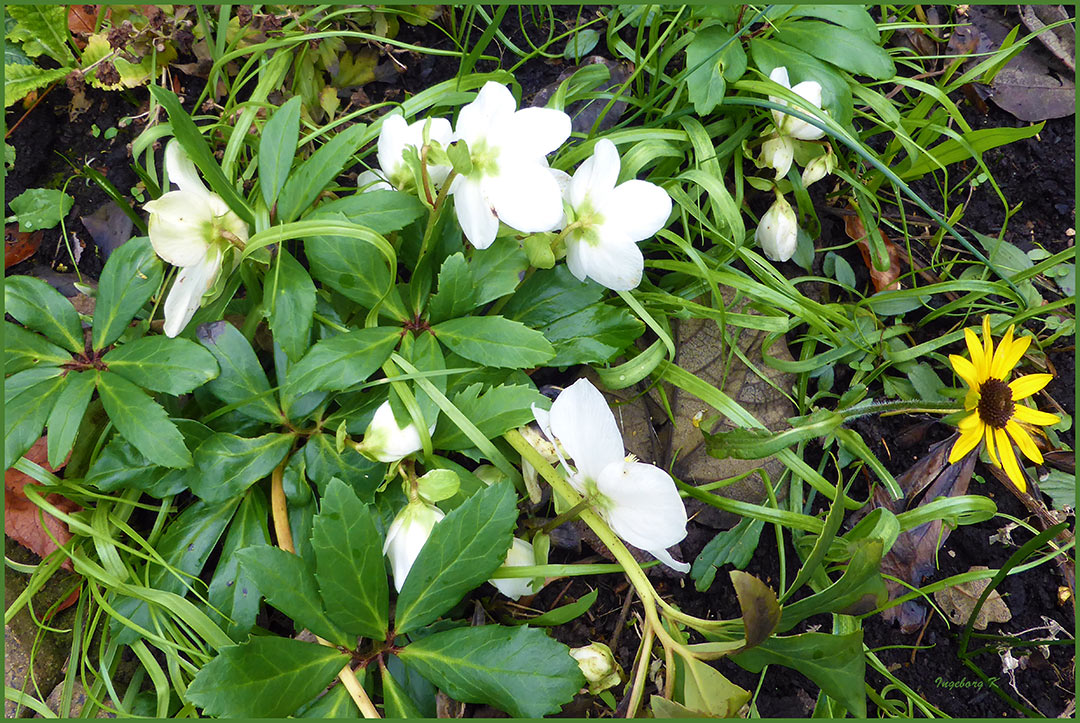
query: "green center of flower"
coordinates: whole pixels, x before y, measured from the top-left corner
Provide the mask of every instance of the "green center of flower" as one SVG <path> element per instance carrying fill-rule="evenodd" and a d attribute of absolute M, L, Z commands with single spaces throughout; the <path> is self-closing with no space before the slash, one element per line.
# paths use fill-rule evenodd
<path fill-rule="evenodd" d="M 479 139 L 475 145 L 470 146 L 470 158 L 472 165 L 472 171 L 471 176 L 490 176 L 497 175 L 498 171 L 498 149 L 489 145 L 485 139 Z"/>
<path fill-rule="evenodd" d="M 999 429 L 1004 428 L 1013 415 L 1014 409 L 1014 403 L 1011 389 L 1004 381 L 990 377 L 980 385 L 979 392 L 980 396 L 977 409 L 981 421 L 992 428 Z"/>
<path fill-rule="evenodd" d="M 587 195 L 576 211 L 575 224 L 577 228 L 574 235 L 580 241 L 596 246 L 602 242 L 598 230 L 605 220 L 593 206 Z"/>

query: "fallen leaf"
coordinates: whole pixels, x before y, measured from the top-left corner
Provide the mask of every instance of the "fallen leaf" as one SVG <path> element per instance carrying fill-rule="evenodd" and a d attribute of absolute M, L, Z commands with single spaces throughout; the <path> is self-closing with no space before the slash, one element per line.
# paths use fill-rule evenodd
<path fill-rule="evenodd" d="M 33 256 L 40 245 L 42 239 L 43 231 L 39 230 L 32 232 L 19 232 L 17 224 L 11 224 L 5 228 L 5 270 Z"/>
<path fill-rule="evenodd" d="M 43 559 L 58 548 L 50 535 L 62 544 L 66 544 L 73 536 L 65 523 L 43 511 L 25 496 L 24 487 L 28 484 L 37 485 L 38 481 L 17 470 L 9 469 L 5 471 L 5 534 Z M 51 472 L 62 469 L 66 461 L 54 470 L 47 464 L 47 437 L 41 437 L 24 456 Z M 45 500 L 67 514 L 80 510 L 80 506 L 56 493 L 45 495 Z M 61 566 L 68 570 L 73 570 L 70 559 L 66 559 Z"/>
<path fill-rule="evenodd" d="M 114 250 L 131 238 L 133 223 L 132 219 L 126 215 L 114 201 L 110 200 L 97 209 L 94 213 L 80 218 L 84 226 L 101 252 L 102 257 L 107 259 Z"/>
<path fill-rule="evenodd" d="M 868 234 L 858 214 L 844 215 L 845 231 L 849 238 L 856 241 L 871 278 L 876 293 L 885 290 L 899 290 L 900 258 L 898 249 L 881 230 L 881 235 L 885 242 L 887 252 L 889 257 L 890 265 L 888 271 L 878 271 L 873 265 L 868 242 Z"/>
<path fill-rule="evenodd" d="M 965 625 L 970 617 L 980 597 L 990 581 L 985 578 L 945 588 L 934 593 L 935 600 L 952 621 L 957 624 Z M 1003 623 L 1011 620 L 1012 614 L 1001 595 L 994 589 L 989 594 L 975 617 L 973 625 L 976 630 L 986 630 L 990 622 Z M 989 570 L 986 566 L 972 566 L 968 572 Z"/>
<path fill-rule="evenodd" d="M 596 92 L 613 92 L 626 81 L 633 69 L 629 64 L 616 62 L 599 56 L 590 56 L 577 65 L 566 69 L 555 81 L 540 89 L 535 95 L 531 103 L 532 107 L 543 107 L 562 84 L 579 70 L 589 65 L 602 64 L 609 70 L 609 79 L 600 86 L 596 88 Z M 609 102 L 606 98 L 572 102 L 565 110 L 572 117 L 572 131 L 588 134 Z M 627 101 L 617 100 L 599 124 L 598 131 L 611 129 L 619 120 L 627 108 Z"/>
<path fill-rule="evenodd" d="M 1026 5 L 1020 7 L 1020 17 L 1025 26 L 1034 33 L 1038 33 L 1037 38 L 1054 56 L 1073 72 L 1075 72 L 1075 29 L 1072 23 L 1060 25 L 1051 31 L 1044 30 L 1048 25 L 1071 20 L 1063 5 Z"/>
<path fill-rule="evenodd" d="M 98 5 L 70 5 L 68 8 L 68 25 L 69 31 L 75 36 L 75 41 L 80 44 L 80 48 L 85 47 L 85 40 L 79 37 L 81 35 L 90 35 L 94 33 L 96 23 L 98 14 Z"/>

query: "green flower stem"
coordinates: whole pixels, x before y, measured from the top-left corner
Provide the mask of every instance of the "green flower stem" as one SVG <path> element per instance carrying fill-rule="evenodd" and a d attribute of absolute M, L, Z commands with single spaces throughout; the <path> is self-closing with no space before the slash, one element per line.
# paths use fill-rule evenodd
<path fill-rule="evenodd" d="M 837 413 L 843 415 L 846 420 L 873 414 L 887 414 L 925 412 L 933 413 L 942 412 L 951 413 L 963 411 L 963 408 L 954 401 L 939 402 L 919 400 L 900 400 L 892 402 L 883 402 L 869 401 L 847 409 L 837 410 Z"/>
<path fill-rule="evenodd" d="M 499 579 L 530 578 L 537 577 L 558 578 L 602 574 L 621 573 L 625 570 L 622 565 L 609 563 L 599 563 L 595 564 L 552 564 L 521 566 L 503 566 L 499 568 L 492 574 L 492 578 Z M 659 565 L 659 560 L 641 565 L 642 569 Z"/>

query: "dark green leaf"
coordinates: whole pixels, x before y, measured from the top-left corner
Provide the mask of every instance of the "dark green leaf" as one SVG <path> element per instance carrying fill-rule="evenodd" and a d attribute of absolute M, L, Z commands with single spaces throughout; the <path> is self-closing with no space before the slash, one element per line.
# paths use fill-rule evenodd
<path fill-rule="evenodd" d="M 830 21 L 840 26 L 862 34 L 875 43 L 880 42 L 880 34 L 876 24 L 872 17 L 863 6 L 855 5 L 773 5 L 766 9 L 765 17 L 772 19 L 783 17 L 815 17 Z"/>
<path fill-rule="evenodd" d="M 476 285 L 474 302 L 478 305 L 484 304 L 513 292 L 518 287 L 521 273 L 527 269 L 529 265 L 525 252 L 516 241 L 508 238 L 500 238 L 485 250 L 475 253 L 470 260 L 469 265 Z"/>
<path fill-rule="evenodd" d="M 490 704 L 516 717 L 536 718 L 555 713 L 577 693 L 584 683 L 584 678 L 566 646 L 547 637 L 541 630 L 522 626 L 513 628 L 491 625 L 454 629 L 433 634 L 410 644 L 400 651 L 398 656 L 457 701 Z"/>
<path fill-rule="evenodd" d="M 117 347 L 104 355 L 103 359 L 109 370 L 146 389 L 177 395 L 186 393 L 218 376 L 218 364 L 213 355 L 204 348 L 189 340 L 162 336 L 146 336 Z"/>
<path fill-rule="evenodd" d="M 683 698 L 686 708 L 700 712 L 702 717 L 710 717 L 727 718 L 738 717 L 738 712 L 751 697 L 749 692 L 732 683 L 721 673 L 706 662 L 692 658 L 685 659 L 679 658 L 675 664 L 683 680 Z"/>
<path fill-rule="evenodd" d="M 729 575 L 736 593 L 742 614 L 747 649 L 758 645 L 772 634 L 779 622 L 781 613 L 775 592 L 753 575 L 739 570 L 731 570 Z"/>
<path fill-rule="evenodd" d="M 381 669 L 382 677 L 383 695 L 386 718 L 407 718 L 412 719 L 424 717 L 415 704 L 394 678 L 387 666 Z"/>
<path fill-rule="evenodd" d="M 57 391 L 66 383 L 66 377 L 57 376 L 33 385 L 26 389 L 5 406 L 4 413 L 5 446 L 4 459 L 5 470 L 10 468 L 22 455 L 26 453 L 41 436 L 42 430 L 56 400 Z"/>
<path fill-rule="evenodd" d="M 421 713 L 420 717 L 431 718 L 437 717 L 438 707 L 437 697 L 439 692 L 434 685 L 412 668 L 404 664 L 397 655 L 391 654 L 386 657 L 386 667 L 397 683 Z M 436 632 L 434 625 L 424 630 L 430 634 Z M 419 637 L 420 631 L 414 636 Z"/>
<path fill-rule="evenodd" d="M 246 572 L 239 570 L 239 559 L 235 554 L 243 549 L 268 546 L 269 534 L 267 524 L 268 514 L 265 496 L 259 488 L 252 488 L 247 493 L 237 509 L 222 547 L 221 556 L 209 585 L 208 600 L 213 609 L 209 613 L 214 621 L 221 626 L 233 640 L 241 640 L 247 637 L 255 624 L 262 596 L 255 582 Z"/>
<path fill-rule="evenodd" d="M 69 372 L 66 376 L 66 382 L 59 394 L 47 420 L 48 434 L 47 445 L 49 465 L 55 469 L 60 467 L 71 450 L 87 407 L 96 386 L 96 372 Z"/>
<path fill-rule="evenodd" d="M 691 575 L 699 592 L 705 592 L 711 587 L 718 569 L 728 563 L 737 569 L 744 569 L 749 562 L 758 544 L 760 533 L 764 525 L 763 521 L 744 517 L 737 525 L 728 530 L 718 533 L 705 547 L 692 564 Z"/>
<path fill-rule="evenodd" d="M 686 67 L 692 71 L 687 78 L 687 90 L 690 102 L 694 103 L 695 111 L 699 116 L 708 115 L 721 102 L 728 82 L 733 82 L 742 76 L 746 69 L 747 59 L 739 39 L 732 40 L 732 33 L 721 25 L 712 25 L 697 32 L 686 50 Z M 722 51 L 716 52 L 727 43 Z"/>
<path fill-rule="evenodd" d="M 400 338 L 401 330 L 393 327 L 374 327 L 355 330 L 318 342 L 289 371 L 286 389 L 287 396 L 296 396 L 314 390 L 344 390 L 366 381 L 387 359 Z"/>
<path fill-rule="evenodd" d="M 887 52 L 865 36 L 843 27 L 812 20 L 804 20 L 781 24 L 777 34 L 778 40 L 818 58 L 829 62 L 852 73 L 869 76 L 878 80 L 885 80 L 894 76 L 896 72 L 893 62 Z"/>
<path fill-rule="evenodd" d="M 168 115 L 174 135 L 188 155 L 201 172 L 212 190 L 222 197 L 228 207 L 242 218 L 246 223 L 252 224 L 254 220 L 250 209 L 230 181 L 226 178 L 209 145 L 198 127 L 173 93 L 162 86 L 151 83 L 149 89 L 154 99 L 164 107 Z"/>
<path fill-rule="evenodd" d="M 303 449 L 308 478 L 315 483 L 322 494 L 332 478 L 336 477 L 350 485 L 362 502 L 369 503 L 373 500 L 374 491 L 382 482 L 386 468 L 386 464 L 370 461 L 350 447 L 346 447 L 342 453 L 337 453 L 334 435 L 319 433 L 310 436 Z"/>
<path fill-rule="evenodd" d="M 348 661 L 348 657 L 335 649 L 285 638 L 269 637 L 254 637 L 242 645 L 224 648 L 215 659 L 201 669 L 187 689 L 187 700 L 203 708 L 205 715 L 219 717 L 282 718 L 291 714 L 301 705 L 313 697 L 329 683 Z"/>
<path fill-rule="evenodd" d="M 778 633 L 786 632 L 810 616 L 822 613 L 837 613 L 860 614 L 876 609 L 887 599 L 887 589 L 879 571 L 883 545 L 881 538 L 867 538 L 860 542 L 841 578 L 818 593 L 783 606 L 781 620 L 777 628 Z"/>
<path fill-rule="evenodd" d="M 281 190 L 277 204 L 277 221 L 288 222 L 296 219 L 315 201 L 324 188 L 340 174 L 364 140 L 366 129 L 365 124 L 356 124 L 339 132 L 293 171 L 289 175 Z"/>
<path fill-rule="evenodd" d="M 10 202 L 10 206 L 19 223 L 19 232 L 28 232 L 52 228 L 60 223 L 70 210 L 74 202 L 73 198 L 58 189 L 32 188 L 25 191 Z"/>
<path fill-rule="evenodd" d="M 598 588 L 572 603 L 555 608 L 537 616 L 524 620 L 513 620 L 512 624 L 526 624 L 539 627 L 563 625 L 579 617 L 589 610 L 598 597 Z"/>
<path fill-rule="evenodd" d="M 300 96 L 295 96 L 277 109 L 263 127 L 258 152 L 258 165 L 260 188 L 267 209 L 273 209 L 277 197 L 289 174 L 297 146 L 299 136 L 301 101 Z"/>
<path fill-rule="evenodd" d="M 5 320 L 3 324 L 4 329 L 5 373 L 10 374 L 41 365 L 55 365 L 64 364 L 72 360 L 71 354 L 43 337 Z"/>
<path fill-rule="evenodd" d="M 402 229 L 426 214 L 426 209 L 415 195 L 389 190 L 377 190 L 361 193 L 357 193 L 319 205 L 310 215 L 310 218 L 332 218 L 340 214 L 347 218 L 350 222 L 366 227 L 383 235 Z"/>
<path fill-rule="evenodd" d="M 316 577 L 320 593 L 327 606 L 329 618 L 346 632 L 380 641 L 385 639 L 389 621 L 389 593 L 382 548 L 383 540 L 377 529 L 370 508 L 360 501 L 349 486 L 337 479 L 332 478 L 321 501 L 319 514 L 315 519 L 312 540 L 316 558 Z"/>
<path fill-rule="evenodd" d="M 114 435 L 96 459 L 87 474 L 87 482 L 96 486 L 103 492 L 126 488 L 139 489 L 159 499 L 179 492 L 188 488 L 189 476 L 200 473 L 196 468 L 172 469 L 156 465 L 144 456 L 120 435 Z M 213 433 L 210 429 L 196 421 L 180 419 L 175 421 L 185 439 L 185 443 L 189 450 L 195 450 L 201 442 Z"/>
<path fill-rule="evenodd" d="M 845 126 L 850 126 L 853 114 L 853 102 L 851 92 L 846 80 L 835 70 L 811 55 L 789 45 L 771 39 L 755 38 L 750 41 L 751 55 L 757 68 L 768 76 L 776 67 L 785 66 L 789 72 L 789 81 L 794 85 L 805 80 L 814 80 L 822 86 L 822 106 L 830 111 L 834 120 Z"/>
<path fill-rule="evenodd" d="M 327 617 L 311 566 L 300 556 L 272 546 L 255 546 L 236 552 L 242 572 L 250 576 L 269 603 L 293 620 L 299 628 L 304 628 L 336 644 L 353 645 L 356 641 L 339 628 Z"/>
<path fill-rule="evenodd" d="M 98 392 L 105 410 L 118 432 L 150 460 L 164 467 L 183 468 L 191 466 L 192 458 L 176 425 L 171 421 L 163 408 L 137 386 L 123 377 L 110 372 L 100 372 L 98 379 Z"/>
<path fill-rule="evenodd" d="M 67 373 L 67 370 L 54 366 L 41 366 L 17 372 L 4 379 L 4 405 L 9 404 L 17 396 L 27 389 L 36 384 Z"/>
<path fill-rule="evenodd" d="M 533 418 L 531 404 L 543 405 L 546 399 L 534 388 L 522 385 L 507 385 L 487 388 L 481 395 L 482 383 L 475 383 L 455 395 L 451 401 L 487 438 L 494 438 L 509 430 L 530 422 Z M 443 450 L 465 450 L 475 446 L 453 421 L 443 415 L 433 437 L 433 447 Z"/>
<path fill-rule="evenodd" d="M 396 609 L 396 631 L 403 634 L 432 622 L 490 576 L 503 562 L 512 539 L 512 530 L 517 517 L 516 496 L 512 485 L 501 481 L 475 494 L 436 525 L 413 565 L 398 597 Z"/>
<path fill-rule="evenodd" d="M 294 714 L 294 718 L 319 719 L 357 719 L 361 717 L 360 713 L 347 688 L 343 685 L 335 685 L 322 695 L 301 708 Z M 362 681 L 365 670 L 359 670 L 355 676 Z"/>
<path fill-rule="evenodd" d="M 431 330 L 438 340 L 452 351 L 467 359 L 493 367 L 512 368 L 526 368 L 540 365 L 554 357 L 554 349 L 543 334 L 520 323 L 498 316 L 454 318 L 436 325 Z"/>
<path fill-rule="evenodd" d="M 360 239 L 344 237 L 319 237 L 305 238 L 304 246 L 312 277 L 368 309 L 383 301 L 381 309 L 391 316 L 403 320 L 409 316 L 405 310 L 399 295 L 392 293 L 384 300 L 384 296 L 391 286 L 390 270 L 382 253 L 378 248 Z"/>
<path fill-rule="evenodd" d="M 224 320 L 200 326 L 197 331 L 197 338 L 217 359 L 221 373 L 206 386 L 219 399 L 228 404 L 237 404 L 237 411 L 253 419 L 274 424 L 284 422 L 284 416 L 273 399 L 266 376 L 250 344 L 240 331 Z"/>
<path fill-rule="evenodd" d="M 93 348 L 100 351 L 118 338 L 145 303 L 161 286 L 164 266 L 153 250 L 148 237 L 131 238 L 113 252 L 106 263 L 99 281 L 92 331 Z"/>
<path fill-rule="evenodd" d="M 5 312 L 30 329 L 37 331 L 73 353 L 81 353 L 84 349 L 84 338 L 78 314 L 71 302 L 46 282 L 29 276 L 14 276 L 5 279 L 4 286 Z"/>
<path fill-rule="evenodd" d="M 765 665 L 780 665 L 797 670 L 817 684 L 825 693 L 839 702 L 850 713 L 858 718 L 866 718 L 865 659 L 863 651 L 863 631 L 859 630 L 845 635 L 833 635 L 822 633 L 808 633 L 786 637 L 773 637 L 745 652 L 731 656 L 732 660 L 742 667 L 754 673 L 760 672 Z"/>
<path fill-rule="evenodd" d="M 277 262 L 265 280 L 264 291 L 272 301 L 269 323 L 275 339 L 281 346 L 289 359 L 294 361 L 300 358 L 309 347 L 313 315 L 316 304 L 316 289 L 306 269 L 283 248 L 279 252 Z"/>
<path fill-rule="evenodd" d="M 450 256 L 444 261 L 439 274 L 439 284 L 437 293 L 432 297 L 428 308 L 430 322 L 434 323 L 462 316 L 476 307 L 474 282 L 463 254 L 459 252 Z"/>
<path fill-rule="evenodd" d="M 220 502 L 243 493 L 248 487 L 269 475 L 288 453 L 294 438 L 291 434 L 270 433 L 256 438 L 246 438 L 224 433 L 215 433 L 203 442 L 194 453 L 194 463 L 200 474 L 191 475 L 189 482 L 192 491 L 206 502 Z"/>

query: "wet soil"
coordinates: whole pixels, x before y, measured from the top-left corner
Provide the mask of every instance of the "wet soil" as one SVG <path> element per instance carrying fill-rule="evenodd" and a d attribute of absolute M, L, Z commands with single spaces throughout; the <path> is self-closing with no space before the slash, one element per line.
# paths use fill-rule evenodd
<path fill-rule="evenodd" d="M 32 187 L 58 187 L 86 164 L 95 167 L 126 195 L 139 181 L 130 167 L 129 144 L 142 127 L 139 121 L 119 129 L 119 120 L 146 111 L 145 88 L 117 94 L 85 89 L 89 109 L 72 117 L 70 92 L 60 84 L 22 119 L 7 141 L 15 146 L 18 162 L 5 180 L 5 201 Z M 1074 187 L 1075 150 L 1074 118 L 1049 121 L 1039 136 L 986 153 L 985 159 L 1011 205 L 1023 201 L 1023 206 L 1009 221 L 1004 239 L 1026 250 L 1038 242 L 1053 253 L 1072 245 L 1075 220 Z M 866 644 L 893 674 L 946 714 L 963 717 L 1011 717 L 1019 714 L 990 688 L 973 686 L 978 678 L 957 656 L 960 627 L 933 613 L 924 631 L 907 636 L 875 615 L 862 620 Z M 640 638 L 640 604 L 628 598 L 633 592 L 622 575 L 554 582 L 527 604 L 539 612 L 570 602 L 598 588 L 599 599 L 582 618 L 551 630 L 554 637 L 574 647 L 597 641 L 611 644 L 623 668 L 631 671 Z M 1074 654 L 1071 646 L 1013 649 L 1017 657 L 1030 652 L 1023 669 L 1015 671 L 1015 690 L 990 639 L 978 641 L 990 649 L 971 660 L 1003 691 L 1015 698 L 1021 695 L 1041 714 L 1052 717 L 1062 714 L 1074 691 Z M 1014 615 L 1010 623 L 992 624 L 985 634 L 1034 640 L 1048 617 L 1070 631 L 1075 628 L 1072 603 L 1058 604 L 1058 587 L 1065 584 L 1058 567 L 1050 564 L 1006 578 L 999 589 Z M 864 418 L 854 426 L 895 475 L 908 468 L 929 444 L 946 438 L 952 431 L 928 418 Z M 1013 546 L 990 540 L 1006 522 L 1000 517 L 953 531 L 941 552 L 935 580 L 965 571 L 972 565 L 1000 567 L 1027 537 L 1020 529 L 1012 533 Z M 806 717 L 812 712 L 818 688 L 790 668 L 773 668 L 766 673 L 755 705 L 764 717 Z M 683 610 L 702 617 L 733 618 L 741 614 L 724 569 L 708 592 L 698 594 L 691 580 L 654 579 L 658 591 Z M 109 199 L 95 183 L 77 176 L 66 188 L 77 200 L 67 219 L 68 234 L 81 248 L 77 267 L 87 277 L 96 278 L 105 259 L 80 219 L 96 210 Z M 396 83 L 375 83 L 365 89 L 373 102 L 397 98 L 454 76 L 457 65 L 418 54 L 405 59 L 408 69 Z M 71 281 L 73 261 L 56 228 L 46 232 L 36 256 L 6 271 Z M 973 188 L 962 223 L 985 234 L 996 235 L 1004 221 L 1004 208 L 988 183 Z M 1047 391 L 1066 413 L 1074 416 L 1074 349 L 1069 336 L 1047 352 L 1057 376 Z M 526 102 L 568 68 L 565 60 L 533 60 L 515 71 Z M 767 529 L 746 570 L 775 588 L 780 584 L 779 556 L 774 535 Z M 501 28 L 521 48 L 526 27 L 535 42 L 544 39 L 550 29 L 546 18 L 530 16 L 527 9 L 510 8 Z M 978 466 L 971 490 L 994 498 L 1001 514 L 1030 520 L 1030 513 Z M 1020 122 L 992 106 L 987 116 L 965 107 L 966 118 L 975 127 L 1019 126 Z M 715 532 L 692 522 L 682 552 L 692 561 Z M 448 39 L 434 28 L 406 28 L 410 41 L 430 47 L 446 47 Z M 722 660 L 717 667 L 736 684 L 755 691 L 760 677 Z M 568 706 L 563 715 L 608 715 L 612 713 L 590 696 Z M 586 543 L 577 551 L 555 550 L 553 561 L 579 562 L 594 555 Z M 557 33 L 577 20 L 578 7 L 556 7 Z M 843 238 L 842 222 L 822 213 L 823 237 Z M 786 581 L 795 579 L 798 556 L 785 535 Z M 290 634 L 290 624 L 271 613 L 259 623 Z M 942 204 L 932 183 L 916 187 L 936 209 Z M 930 339 L 941 330 L 932 324 L 916 329 L 914 343 Z M 888 684 L 882 675 L 868 671 L 868 683 L 878 691 Z M 25 110 L 18 103 L 5 114 L 9 129 Z M 831 623 L 823 616 L 808 620 L 792 633 Z M 865 284 L 865 268 L 855 251 L 849 261 Z M 491 603 L 496 619 L 507 602 L 501 597 Z M 469 706 L 468 714 L 497 715 L 496 711 Z M 807 461 L 814 465 L 822 451 L 810 447 Z M 481 60 L 476 70 L 493 70 L 498 63 Z M 851 495 L 865 499 L 869 489 L 853 490 Z M 119 130 L 113 139 L 103 137 L 109 127 Z M 482 587 L 475 596 L 488 597 L 493 591 Z M 593 52 L 607 56 L 603 42 Z"/>

